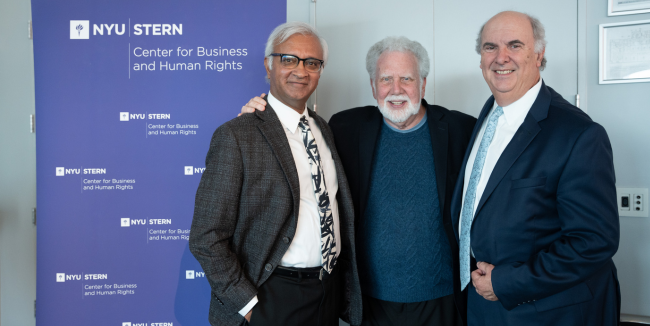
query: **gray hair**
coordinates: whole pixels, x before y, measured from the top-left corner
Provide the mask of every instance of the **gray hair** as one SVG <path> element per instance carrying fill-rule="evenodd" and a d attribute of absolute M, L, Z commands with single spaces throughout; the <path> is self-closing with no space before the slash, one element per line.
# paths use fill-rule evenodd
<path fill-rule="evenodd" d="M 323 68 L 326 64 L 328 59 L 328 46 L 325 40 L 320 36 L 315 28 L 310 25 L 303 22 L 287 22 L 276 27 L 270 35 L 267 41 L 265 49 L 265 57 L 269 57 L 273 53 L 274 47 L 286 41 L 290 37 L 296 34 L 301 34 L 306 36 L 310 35 L 318 38 L 323 52 L 323 58 L 324 63 Z M 267 60 L 269 69 L 272 69 L 272 60 Z"/>
<path fill-rule="evenodd" d="M 428 76 L 430 63 L 427 51 L 419 42 L 410 40 L 403 36 L 398 37 L 387 37 L 376 43 L 369 49 L 366 58 L 366 68 L 370 76 L 373 81 L 376 77 L 377 63 L 381 55 L 385 52 L 410 52 L 416 57 L 420 78 L 422 80 Z"/>
<path fill-rule="evenodd" d="M 541 53 L 545 49 L 547 42 L 545 39 L 545 30 L 543 24 L 536 18 L 530 15 L 525 13 L 520 13 L 526 16 L 529 20 L 532 26 L 533 36 L 535 41 L 534 50 L 535 53 Z M 487 22 L 481 26 L 476 41 L 476 45 L 475 49 L 478 54 L 482 53 L 481 52 L 482 44 L 482 33 Z M 543 57 L 539 70 L 543 71 L 546 66 L 547 61 L 546 57 Z"/>

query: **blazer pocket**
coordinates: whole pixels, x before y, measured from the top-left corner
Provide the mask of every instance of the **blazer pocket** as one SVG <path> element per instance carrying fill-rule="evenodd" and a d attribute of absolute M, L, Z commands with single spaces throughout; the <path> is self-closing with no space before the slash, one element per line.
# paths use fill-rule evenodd
<path fill-rule="evenodd" d="M 510 181 L 512 182 L 511 189 L 525 188 L 530 187 L 535 187 L 544 185 L 546 182 L 547 177 L 536 177 L 532 178 L 527 178 L 514 180 Z"/>
<path fill-rule="evenodd" d="M 594 298 L 589 288 L 586 283 L 581 283 L 564 291 L 534 302 L 537 312 L 541 312 L 586 302 Z"/>

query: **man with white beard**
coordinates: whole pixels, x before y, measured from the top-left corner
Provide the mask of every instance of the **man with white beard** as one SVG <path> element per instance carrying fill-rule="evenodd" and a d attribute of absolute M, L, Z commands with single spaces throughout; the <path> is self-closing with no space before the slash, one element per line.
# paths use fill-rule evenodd
<path fill-rule="evenodd" d="M 466 294 L 459 291 L 458 247 L 452 230 L 449 207 L 454 187 L 475 120 L 472 116 L 427 103 L 424 99 L 426 80 L 429 70 L 429 60 L 427 52 L 421 44 L 403 37 L 388 37 L 371 46 L 366 58 L 366 64 L 374 97 L 378 106 L 366 106 L 343 111 L 332 116 L 329 123 L 335 138 L 336 149 L 341 159 L 351 189 L 356 217 L 356 240 L 359 274 L 363 298 L 363 325 L 463 325 L 466 314 Z M 264 107 L 258 98 L 252 100 L 241 111 L 246 112 Z"/>

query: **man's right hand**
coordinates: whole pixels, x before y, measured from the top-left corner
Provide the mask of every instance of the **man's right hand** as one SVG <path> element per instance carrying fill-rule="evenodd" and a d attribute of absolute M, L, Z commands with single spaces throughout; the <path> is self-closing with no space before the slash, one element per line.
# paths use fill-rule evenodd
<path fill-rule="evenodd" d="M 252 113 L 256 110 L 263 111 L 265 110 L 266 102 L 263 98 L 266 94 L 262 93 L 259 97 L 255 97 L 250 100 L 246 105 L 242 107 L 241 111 L 242 112 L 237 115 L 239 116 L 245 113 Z"/>
<path fill-rule="evenodd" d="M 246 322 L 250 322 L 251 317 L 252 313 L 252 309 L 246 314 L 245 319 L 248 321 Z"/>

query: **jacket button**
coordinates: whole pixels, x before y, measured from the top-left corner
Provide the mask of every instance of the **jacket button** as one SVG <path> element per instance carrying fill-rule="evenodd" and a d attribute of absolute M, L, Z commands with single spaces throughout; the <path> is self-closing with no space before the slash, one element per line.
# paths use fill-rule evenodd
<path fill-rule="evenodd" d="M 265 266 L 265 270 L 267 271 L 271 271 L 272 269 L 272 265 L 270 264 L 266 264 Z"/>
<path fill-rule="evenodd" d="M 289 238 L 288 237 L 284 237 L 283 240 L 284 243 L 287 244 L 289 243 Z"/>

